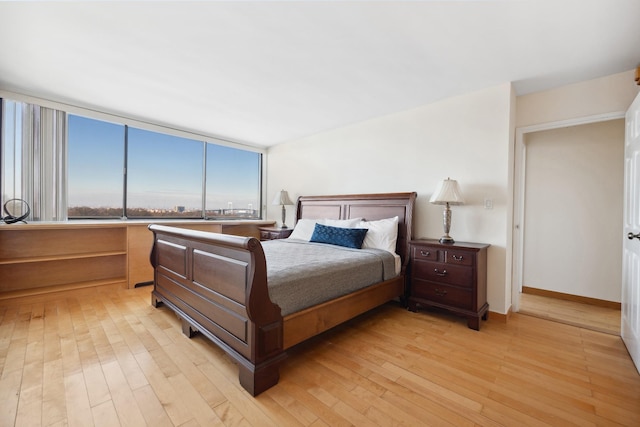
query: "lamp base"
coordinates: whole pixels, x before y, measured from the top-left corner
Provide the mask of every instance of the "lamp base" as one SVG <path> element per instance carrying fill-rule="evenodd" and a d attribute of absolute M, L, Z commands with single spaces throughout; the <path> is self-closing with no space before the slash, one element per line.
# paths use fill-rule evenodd
<path fill-rule="evenodd" d="M 440 243 L 447 244 L 451 244 L 455 243 L 454 239 L 449 235 L 449 232 L 451 224 L 451 212 L 450 207 L 448 202 L 447 202 L 444 209 L 443 214 L 443 222 L 444 234 L 439 240 Z"/>
<path fill-rule="evenodd" d="M 284 229 L 288 228 L 286 224 L 285 225 L 286 217 L 286 209 L 284 203 L 282 206 L 282 224 L 280 228 L 283 229 Z"/>

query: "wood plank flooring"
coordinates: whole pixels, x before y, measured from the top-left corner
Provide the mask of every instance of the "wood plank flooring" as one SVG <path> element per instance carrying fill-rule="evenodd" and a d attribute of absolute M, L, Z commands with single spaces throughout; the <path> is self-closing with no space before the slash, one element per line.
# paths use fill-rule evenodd
<path fill-rule="evenodd" d="M 604 307 L 532 294 L 522 293 L 520 303 L 520 313 L 539 317 L 576 326 L 594 330 L 619 336 L 621 324 L 621 311 L 617 309 Z"/>
<path fill-rule="evenodd" d="M 479 332 L 468 329 L 463 319 L 435 312 L 412 313 L 390 303 L 292 349 L 281 370 L 280 383 L 254 399 L 239 386 L 237 368 L 218 348 L 199 335 L 190 340 L 182 335 L 179 321 L 169 309 L 150 306 L 150 288 L 85 290 L 0 302 L 0 426 L 40 426 L 351 426 L 640 426 L 640 377 L 619 337 L 516 313 L 507 324 L 494 321 L 483 322 Z"/>

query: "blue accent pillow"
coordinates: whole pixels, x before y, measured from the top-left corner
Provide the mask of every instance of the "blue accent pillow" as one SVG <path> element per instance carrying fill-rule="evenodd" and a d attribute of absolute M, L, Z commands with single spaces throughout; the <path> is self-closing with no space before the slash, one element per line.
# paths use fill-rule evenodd
<path fill-rule="evenodd" d="M 316 223 L 310 242 L 314 242 L 323 243 L 358 249 L 362 247 L 363 242 L 368 229 L 364 228 L 346 228 L 327 226 L 322 224 Z"/>

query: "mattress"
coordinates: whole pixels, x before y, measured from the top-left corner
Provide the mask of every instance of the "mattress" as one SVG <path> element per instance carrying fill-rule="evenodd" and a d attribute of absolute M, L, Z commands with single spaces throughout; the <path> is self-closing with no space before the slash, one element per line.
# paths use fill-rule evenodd
<path fill-rule="evenodd" d="M 298 240 L 282 239 L 262 242 L 266 260 L 268 288 L 271 301 L 280 306 L 282 315 L 284 316 L 392 278 L 398 276 L 397 257 L 387 251 L 378 249 L 353 249 L 327 244 L 306 242 Z"/>

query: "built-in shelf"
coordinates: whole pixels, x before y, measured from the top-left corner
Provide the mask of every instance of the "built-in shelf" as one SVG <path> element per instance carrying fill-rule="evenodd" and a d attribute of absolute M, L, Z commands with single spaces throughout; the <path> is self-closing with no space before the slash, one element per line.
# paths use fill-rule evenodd
<path fill-rule="evenodd" d="M 101 286 L 117 285 L 121 287 L 126 287 L 126 277 L 120 277 L 106 280 L 98 280 L 79 282 L 28 289 L 23 289 L 4 292 L 0 292 L 0 300 L 29 296 L 42 295 L 48 294 L 54 292 L 60 292 L 78 289 L 91 288 Z"/>
<path fill-rule="evenodd" d="M 96 258 L 120 255 L 125 255 L 128 253 L 125 251 L 119 251 L 115 252 L 102 252 L 90 253 L 68 254 L 57 256 L 52 256 L 32 257 L 26 258 L 4 259 L 0 259 L 0 265 L 11 264 L 34 263 L 38 263 L 48 261 L 56 261 L 68 259 Z"/>
<path fill-rule="evenodd" d="M 121 221 L 115 222 L 101 221 L 69 222 L 62 223 L 39 223 L 0 225 L 0 299 L 4 299 L 74 289 L 117 284 L 131 289 L 138 283 L 153 281 L 153 271 L 149 259 L 153 236 L 147 227 L 150 222 L 221 233 L 260 237 L 258 227 L 274 223 L 269 221 L 163 221 Z"/>

